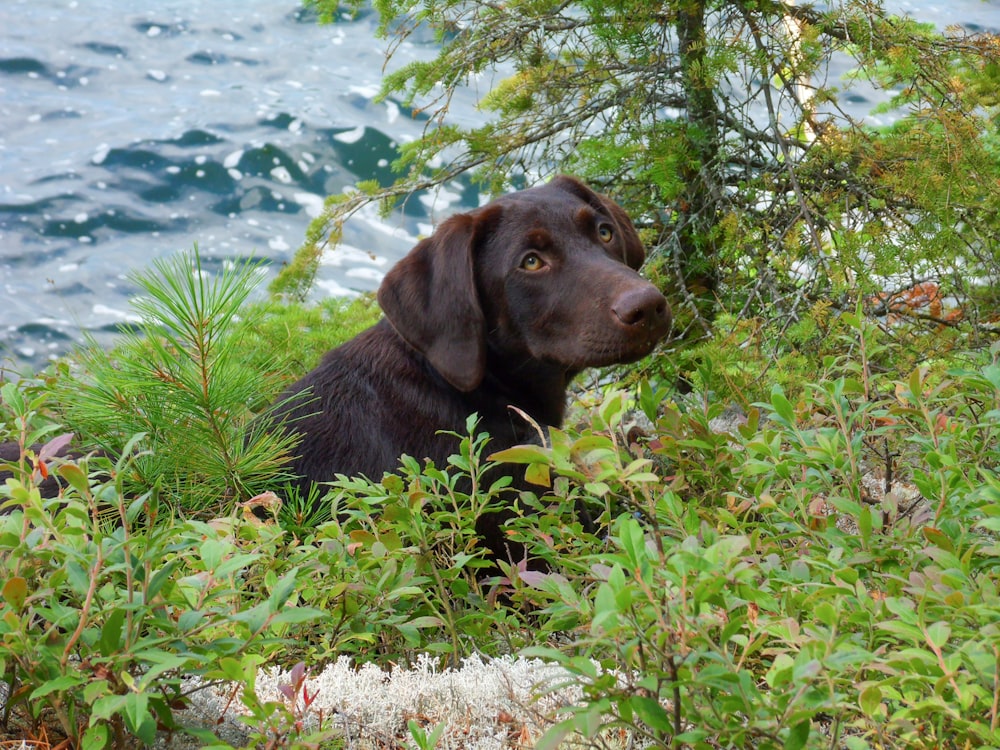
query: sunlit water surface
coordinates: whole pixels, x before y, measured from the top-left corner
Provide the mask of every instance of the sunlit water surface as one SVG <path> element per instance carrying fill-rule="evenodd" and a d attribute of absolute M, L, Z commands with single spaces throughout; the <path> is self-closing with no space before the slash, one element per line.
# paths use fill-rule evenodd
<path fill-rule="evenodd" d="M 370 13 L 321 27 L 292 0 L 175 0 L 142 6 L 123 0 L 0 0 L 0 367 L 29 370 L 70 349 L 86 332 L 108 342 L 119 325 L 130 320 L 131 272 L 148 267 L 151 261 L 197 245 L 210 269 L 236 257 L 266 260 L 268 276 L 289 259 L 326 196 L 367 178 L 389 179 L 394 144 L 417 137 L 425 124 L 396 102 L 375 102 L 383 70 L 384 42 L 375 38 L 376 18 Z M 468 191 L 410 200 L 404 210 L 384 221 L 368 210 L 347 223 L 344 246 L 326 256 L 316 293 L 351 294 L 374 289 L 389 266 L 442 216 L 479 198 Z M 939 25 L 961 22 L 973 29 L 1000 28 L 999 3 L 965 0 L 934 5 L 911 3 L 897 6 Z M 395 65 L 435 54 L 431 41 L 414 37 L 400 49 Z M 453 117 L 476 118 L 475 99 L 483 90 L 464 92 L 451 107 Z M 853 104 L 862 114 L 871 104 L 862 95 Z"/>

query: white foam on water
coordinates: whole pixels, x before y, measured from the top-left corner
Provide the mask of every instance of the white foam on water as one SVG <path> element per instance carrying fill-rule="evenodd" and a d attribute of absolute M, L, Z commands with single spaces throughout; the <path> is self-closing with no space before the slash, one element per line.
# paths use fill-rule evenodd
<path fill-rule="evenodd" d="M 348 92 L 354 94 L 359 95 L 366 99 L 373 99 L 380 93 L 380 89 L 378 85 L 372 84 L 362 86 L 360 85 L 352 85 L 348 87 Z"/>
<path fill-rule="evenodd" d="M 141 317 L 130 312 L 110 307 L 103 304 L 98 303 L 92 306 L 92 313 L 97 316 L 110 317 L 120 321 L 135 322 L 137 323 L 142 321 Z"/>
<path fill-rule="evenodd" d="M 353 297 L 358 296 L 358 292 L 343 286 L 334 280 L 324 279 L 316 279 L 314 286 L 322 290 L 332 297 Z"/>
<path fill-rule="evenodd" d="M 324 206 L 324 197 L 315 194 L 304 192 L 296 192 L 292 197 L 295 202 L 303 207 L 307 214 L 312 218 L 316 218 L 322 213 Z"/>
<path fill-rule="evenodd" d="M 400 113 L 399 107 L 395 102 L 389 101 L 385 101 L 386 113 L 386 120 L 388 124 L 393 124 L 399 119 Z"/>
<path fill-rule="evenodd" d="M 91 158 L 91 162 L 95 165 L 99 165 L 103 163 L 107 157 L 110 151 L 110 146 L 105 143 L 101 143 L 97 148 L 95 152 Z"/>
<path fill-rule="evenodd" d="M 355 278 L 378 283 L 384 278 L 385 274 L 377 269 L 368 267 L 356 267 L 350 269 L 345 272 L 345 277 Z"/>
<path fill-rule="evenodd" d="M 324 266 L 341 267 L 346 266 L 351 267 L 359 263 L 363 263 L 376 266 L 384 266 L 389 262 L 385 257 L 375 255 L 369 252 L 350 245 L 340 244 L 331 251 L 324 253 L 320 260 L 320 264 Z"/>
<path fill-rule="evenodd" d="M 347 131 L 333 135 L 333 139 L 346 144 L 352 144 L 358 142 L 363 138 L 366 128 L 362 125 Z"/>

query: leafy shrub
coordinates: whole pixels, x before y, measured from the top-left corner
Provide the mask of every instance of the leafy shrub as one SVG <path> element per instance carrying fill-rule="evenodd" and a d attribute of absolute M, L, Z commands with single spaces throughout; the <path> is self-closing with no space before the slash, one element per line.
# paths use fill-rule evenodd
<path fill-rule="evenodd" d="M 139 492 L 158 486 L 173 500 L 195 510 L 225 507 L 237 499 L 249 498 L 282 477 L 291 444 L 289 438 L 248 427 L 253 416 L 248 407 L 257 403 L 262 394 L 273 395 L 278 387 L 273 372 L 261 373 L 242 366 L 238 353 L 243 344 L 232 324 L 243 311 L 243 304 L 258 282 L 253 265 L 233 266 L 213 278 L 202 272 L 200 258 L 197 253 L 155 263 L 152 271 L 135 279 L 145 293 L 132 302 L 142 321 L 110 352 L 94 344 L 81 353 L 79 364 L 61 380 L 58 393 L 63 419 L 86 445 L 96 445 L 117 457 L 134 435 L 144 435 L 143 450 L 129 466 L 132 487 Z"/>
<path fill-rule="evenodd" d="M 469 418 L 469 434 L 460 438 L 460 449 L 445 468 L 403 457 L 399 471 L 376 482 L 361 478 L 336 477 L 325 500 L 334 519 L 305 536 L 276 565 L 301 567 L 305 577 L 302 599 L 331 613 L 331 621 L 321 633 L 303 633 L 304 657 L 311 663 L 320 663 L 348 652 L 366 660 L 410 662 L 422 651 L 439 654 L 453 663 L 472 653 L 510 652 L 519 642 L 517 615 L 497 604 L 498 584 L 485 574 L 490 565 L 476 531 L 476 518 L 503 503 L 510 477 L 487 479 L 496 465 L 482 457 L 489 437 L 475 432 L 475 419 Z"/>
<path fill-rule="evenodd" d="M 951 372 L 950 379 L 931 387 L 919 371 L 889 395 L 873 401 L 860 382 L 845 378 L 815 385 L 794 405 L 778 389 L 740 431 L 720 439 L 705 439 L 706 411 L 668 409 L 650 446 L 667 464 L 663 476 L 627 469 L 612 438 L 588 441 L 585 454 L 568 442 L 523 452 L 521 460 L 548 467 L 556 476 L 603 476 L 602 494 L 614 496 L 628 508 L 612 520 L 608 549 L 585 554 L 551 572 L 524 577 L 541 599 L 549 629 L 575 633 L 571 646 L 535 648 L 530 652 L 558 661 L 576 676 L 589 699 L 556 724 L 542 747 L 551 747 L 572 732 L 594 738 L 614 725 L 655 746 L 849 747 L 994 747 L 1000 744 L 996 655 L 1000 650 L 999 548 L 991 532 L 998 527 L 997 431 L 1000 420 L 1000 364 L 995 360 L 977 369 Z M 888 457 L 906 459 L 891 487 L 883 494 L 871 493 L 866 475 Z M 625 400 L 617 393 L 605 402 L 600 422 L 614 422 Z M 709 476 L 713 461 L 723 470 Z"/>
<path fill-rule="evenodd" d="M 57 382 L 57 419 L 79 435 L 82 446 L 99 446 L 116 457 L 133 435 L 144 434 L 143 449 L 129 465 L 131 487 L 140 493 L 158 485 L 166 497 L 188 509 L 214 511 L 278 486 L 288 477 L 284 467 L 293 443 L 286 435 L 266 431 L 268 410 L 284 386 L 315 364 L 322 352 L 374 322 L 379 312 L 368 297 L 351 302 L 336 300 L 312 307 L 265 302 L 247 303 L 262 279 L 258 267 L 250 263 L 228 267 L 214 277 L 204 271 L 197 251 L 155 264 L 134 279 L 146 294 L 132 302 L 142 322 L 124 335 L 111 351 L 94 344 L 82 351 L 73 367 L 63 367 Z M 291 505 L 282 510 L 289 523 L 316 524 L 308 497 L 299 502 L 290 495 Z"/>
<path fill-rule="evenodd" d="M 381 314 L 373 296 L 365 295 L 352 299 L 330 298 L 311 304 L 275 301 L 270 299 L 245 306 L 234 325 L 233 336 L 242 343 L 231 355 L 243 366 L 252 372 L 265 374 L 283 385 L 298 378 L 317 364 L 324 353 L 377 322 Z M 264 409 L 274 397 L 274 392 L 262 391 L 250 406 L 255 412 Z"/>
<path fill-rule="evenodd" d="M 136 441 L 130 442 L 114 465 L 106 459 L 67 461 L 53 469 L 68 485 L 58 498 L 43 500 L 34 481 L 34 466 L 13 466 L 19 475 L 0 487 L 6 515 L 0 516 L 0 666 L 8 687 L 5 716 L 21 705 L 31 722 L 55 723 L 75 747 L 128 747 L 136 738 L 151 745 L 158 727 L 177 728 L 174 712 L 188 704 L 183 679 L 200 674 L 206 680 L 230 679 L 248 666 L 256 668 L 283 648 L 282 632 L 294 624 L 319 620 L 321 611 L 296 605 L 297 569 L 247 590 L 248 574 L 265 554 L 264 549 L 249 551 L 245 532 L 234 522 L 219 524 L 175 520 L 162 510 L 156 491 L 129 500 L 123 487 Z M 3 402 L 25 430 L 17 439 L 37 438 L 30 421 L 41 405 L 37 399 L 28 402 L 12 384 L 2 387 Z"/>
<path fill-rule="evenodd" d="M 624 427 L 635 404 L 651 407 L 657 398 L 648 386 L 634 399 L 614 391 L 597 404 L 582 432 L 553 430 L 546 445 L 517 447 L 481 460 L 489 444 L 471 436 L 446 471 L 405 460 L 400 475 L 373 482 L 339 479 L 333 494 L 343 521 L 321 529 L 301 558 L 315 564 L 307 597 L 325 596 L 324 607 L 341 612 L 338 640 L 314 646 L 309 657 L 323 659 L 345 643 L 363 658 L 403 660 L 424 649 L 447 655 L 521 648 L 564 665 L 588 698 L 559 717 L 540 746 L 553 747 L 571 735 L 605 743 L 618 728 L 637 741 L 657 746 L 848 747 L 985 747 L 999 744 L 995 655 L 1000 650 L 997 530 L 1000 526 L 997 431 L 1000 426 L 1000 365 L 995 360 L 932 380 L 922 371 L 884 392 L 864 366 L 844 360 L 829 365 L 853 374 L 808 387 L 794 403 L 777 388 L 734 432 L 718 433 L 713 422 L 723 407 L 701 397 L 664 405 L 645 449 L 629 442 Z M 481 579 L 470 512 L 496 499 L 500 484 L 475 497 L 457 491 L 468 469 L 478 473 L 500 460 L 523 464 L 540 490 L 520 496 L 507 533 L 528 544 L 545 569 L 503 565 L 500 574 Z M 575 511 L 587 505 L 594 524 L 584 529 Z M 857 318 L 859 338 L 870 334 Z"/>
<path fill-rule="evenodd" d="M 331 738 L 327 729 L 304 726 L 314 695 L 306 689 L 306 671 L 344 653 L 380 663 L 405 663 L 428 651 L 454 663 L 469 653 L 498 654 L 523 649 L 561 664 L 586 698 L 555 717 L 541 749 L 566 741 L 635 742 L 664 747 L 999 748 L 1000 559 L 1000 346 L 961 367 L 919 367 L 900 381 L 885 371 L 887 335 L 857 314 L 830 319 L 821 379 L 788 387 L 755 385 L 742 393 L 743 422 L 721 431 L 717 421 L 729 407 L 711 387 L 735 381 L 731 365 L 707 358 L 694 370 L 693 393 L 681 396 L 655 382 L 593 396 L 576 429 L 550 430 L 543 443 L 493 453 L 471 419 L 457 455 L 441 468 L 403 456 L 398 473 L 373 480 L 337 476 L 322 498 L 289 498 L 278 527 L 247 521 L 234 512 L 211 523 L 176 520 L 163 506 L 193 488 L 204 498 L 232 494 L 233 473 L 196 471 L 187 487 L 177 457 L 158 455 L 184 434 L 225 419 L 219 437 L 245 423 L 250 394 L 203 389 L 215 401 L 197 401 L 197 385 L 227 376 L 245 351 L 194 310 L 225 312 L 241 287 L 234 279 L 207 286 L 180 267 L 164 270 L 159 323 L 78 377 L 105 399 L 84 404 L 100 430 L 119 423 L 120 460 L 89 459 L 48 467 L 44 450 L 13 466 L 16 475 L 0 491 L 10 513 L 0 519 L 0 663 L 12 687 L 10 705 L 55 719 L 72 741 L 92 746 L 148 741 L 157 723 L 171 727 L 185 698 L 182 673 L 238 683 L 251 732 L 261 745 L 302 747 Z M 30 446 L 65 429 L 47 408 L 48 382 L 3 387 L 5 438 Z M 530 550 L 532 564 L 489 564 L 478 541 L 475 518 L 500 506 L 513 511 L 504 531 Z M 252 694 L 256 669 L 279 658 L 294 664 L 285 703 L 266 703 Z M 291 330 L 271 321 L 234 326 L 241 336 L 260 336 L 243 370 L 270 366 L 266 350 Z M 58 471 L 69 486 L 58 500 L 42 501 L 35 485 L 45 471 Z M 638 409 L 650 423 L 646 440 L 627 427 Z M 523 472 L 535 492 L 512 492 L 509 474 Z M 315 345 L 322 348 L 327 311 L 316 317 Z M 172 390 L 183 389 L 178 412 L 166 410 Z M 424 730 L 413 741 L 429 748 L 437 735 Z M 116 412 L 117 397 L 139 399 Z M 317 524 L 313 500 L 330 521 Z M 248 477 L 262 468 L 247 456 Z M 73 415 L 75 394 L 61 391 Z"/>

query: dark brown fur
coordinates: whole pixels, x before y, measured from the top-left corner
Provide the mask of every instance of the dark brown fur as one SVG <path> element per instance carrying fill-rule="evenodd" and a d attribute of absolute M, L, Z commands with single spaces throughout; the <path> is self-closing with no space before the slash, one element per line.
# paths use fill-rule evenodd
<path fill-rule="evenodd" d="M 400 454 L 431 459 L 440 467 L 457 448 L 456 439 L 439 431 L 464 432 L 466 418 L 475 411 L 494 451 L 534 440 L 534 428 L 509 407 L 517 407 L 542 427 L 562 424 L 568 384 L 582 368 L 634 361 L 649 353 L 670 328 L 670 312 L 664 296 L 636 272 L 646 255 L 631 221 L 619 206 L 570 177 L 557 177 L 546 185 L 507 195 L 477 210 L 450 217 L 389 271 L 377 294 L 386 319 L 331 352 L 284 395 L 293 405 L 278 408 L 277 417 L 302 437 L 292 467 L 304 487 L 332 479 L 335 474 L 362 475 L 375 479 L 397 468 Z M 538 270 L 532 255 L 544 264 Z"/>

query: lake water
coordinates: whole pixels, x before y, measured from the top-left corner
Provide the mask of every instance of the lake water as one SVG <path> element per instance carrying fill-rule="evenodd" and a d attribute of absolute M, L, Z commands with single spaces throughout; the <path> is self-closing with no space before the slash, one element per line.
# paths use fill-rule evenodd
<path fill-rule="evenodd" d="M 273 270 L 291 257 L 326 196 L 372 176 L 388 182 L 394 143 L 417 137 L 425 124 L 395 102 L 373 102 L 383 71 L 383 42 L 375 38 L 376 17 L 369 12 L 322 27 L 293 0 L 167 0 L 146 5 L 119 0 L 0 0 L 0 368 L 25 371 L 69 350 L 85 331 L 109 341 L 117 325 L 129 319 L 130 272 L 147 267 L 151 260 L 198 246 L 209 268 L 234 258 L 264 258 Z M 461 205 L 474 205 L 478 197 L 469 192 L 411 199 L 405 210 L 384 221 L 372 209 L 355 216 L 345 228 L 345 244 L 326 258 L 316 293 L 356 293 L 376 288 L 385 270 L 440 218 Z M 1000 2 L 961 1 L 935 4 L 899 3 L 893 6 L 941 26 L 959 22 L 974 30 L 1000 29 Z M 393 63 L 433 56 L 435 48 L 429 39 L 411 38 Z M 455 119 L 476 118 L 475 92 L 464 92 L 451 107 Z"/>

